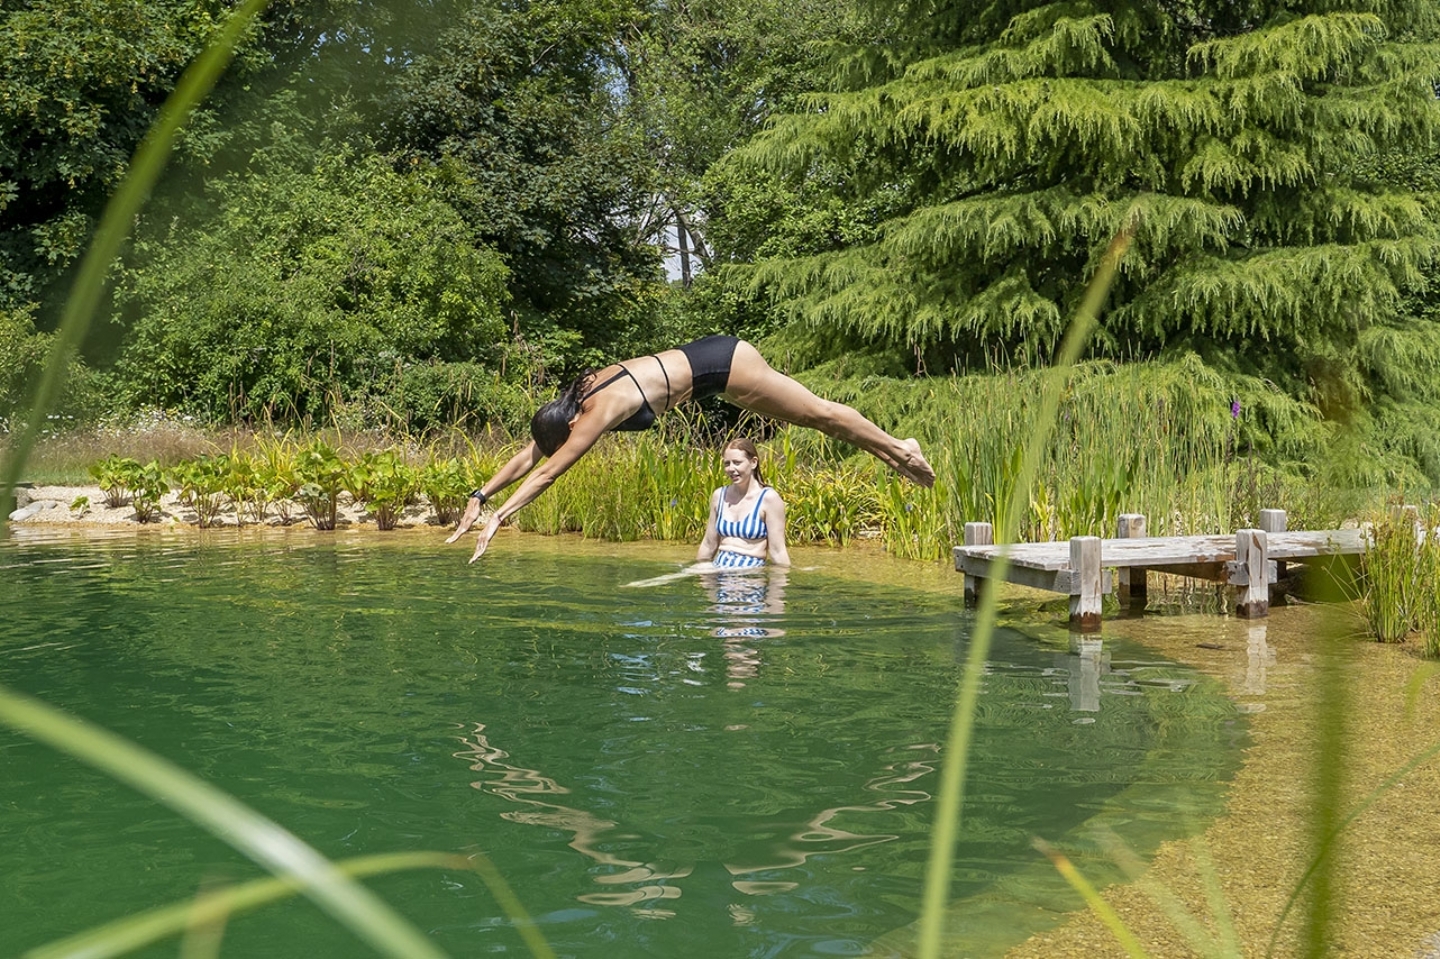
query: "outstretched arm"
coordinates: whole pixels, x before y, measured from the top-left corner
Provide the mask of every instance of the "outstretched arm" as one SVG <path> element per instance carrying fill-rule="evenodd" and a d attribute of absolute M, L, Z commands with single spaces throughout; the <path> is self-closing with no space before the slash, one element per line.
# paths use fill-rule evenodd
<path fill-rule="evenodd" d="M 532 441 L 518 452 L 488 481 L 478 489 L 485 501 L 495 495 L 532 470 L 541 458 L 536 444 Z M 446 539 L 446 543 L 453 543 L 471 528 L 483 511 L 484 501 L 472 495 L 468 499 L 461 519 L 454 533 Z"/>
<path fill-rule="evenodd" d="M 478 536 L 476 547 L 469 562 L 473 563 L 484 554 L 491 539 L 505 520 L 537 498 L 561 475 L 583 456 L 598 440 L 605 430 L 605 424 L 597 417 L 591 417 L 588 423 L 582 417 L 574 422 L 569 437 L 563 445 L 541 465 L 532 471 L 501 507 L 492 513 Z"/>
<path fill-rule="evenodd" d="M 720 499 L 720 491 L 717 490 L 717 494 L 711 497 L 708 519 L 705 533 L 697 552 L 696 562 L 706 562 L 712 560 L 718 548 L 718 506 Z"/>

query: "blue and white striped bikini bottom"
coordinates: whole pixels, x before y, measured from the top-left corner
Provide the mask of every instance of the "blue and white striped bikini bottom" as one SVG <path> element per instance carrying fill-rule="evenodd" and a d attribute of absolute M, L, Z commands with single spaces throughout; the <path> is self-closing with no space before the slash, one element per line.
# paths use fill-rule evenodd
<path fill-rule="evenodd" d="M 728 550 L 720 550 L 715 555 L 712 561 L 714 566 L 724 568 L 750 568 L 763 566 L 766 561 L 762 558 L 736 553 Z"/>

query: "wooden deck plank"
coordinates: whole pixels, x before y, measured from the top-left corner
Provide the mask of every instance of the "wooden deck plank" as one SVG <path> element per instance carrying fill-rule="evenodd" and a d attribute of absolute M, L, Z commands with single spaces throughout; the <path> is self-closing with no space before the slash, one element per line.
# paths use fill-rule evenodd
<path fill-rule="evenodd" d="M 1160 570 L 1164 567 L 1223 563 L 1235 560 L 1235 536 L 1230 535 L 1105 539 L 1101 541 L 1101 563 L 1103 567 L 1142 567 Z M 1298 560 L 1336 554 L 1357 554 L 1364 551 L 1364 532 L 1357 529 L 1268 533 L 1268 554 L 1270 560 Z M 1056 573 L 1069 570 L 1070 546 L 1067 541 L 1009 544 L 1009 556 L 1012 567 Z M 1003 547 L 999 545 L 955 546 L 956 569 L 977 576 L 986 575 L 980 569 L 968 570 L 961 566 L 964 559 L 995 561 Z"/>
<path fill-rule="evenodd" d="M 1157 537 L 1128 535 L 1145 531 L 1144 516 L 1128 513 L 1120 519 L 1117 538 L 1107 539 L 1085 536 L 1054 542 L 993 545 L 990 523 L 966 523 L 965 544 L 952 549 L 956 570 L 965 574 L 966 603 L 973 603 L 996 574 L 1002 555 L 1009 558 L 1003 578 L 1010 582 L 1070 595 L 1070 629 L 1090 632 L 1100 628 L 1102 594 L 1111 592 L 1111 577 L 1102 573 L 1103 569 L 1120 569 L 1122 599 L 1136 600 L 1130 589 L 1140 583 L 1138 601 L 1129 605 L 1143 609 L 1146 570 L 1203 579 L 1240 587 L 1236 613 L 1249 618 L 1268 615 L 1271 589 L 1283 564 L 1325 556 L 1361 554 L 1368 546 L 1368 533 L 1359 529 L 1286 532 L 1286 515 L 1280 510 L 1262 511 L 1262 527 L 1244 529 L 1228 535 Z"/>

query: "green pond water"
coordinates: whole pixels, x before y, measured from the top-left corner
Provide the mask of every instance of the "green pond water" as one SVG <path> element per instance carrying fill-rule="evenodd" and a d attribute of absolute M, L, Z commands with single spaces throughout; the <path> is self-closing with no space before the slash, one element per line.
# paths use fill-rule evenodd
<path fill-rule="evenodd" d="M 482 851 L 497 865 L 560 957 L 761 957 L 903 955 L 913 937 L 944 740 L 974 618 L 951 591 L 879 584 L 820 568 L 710 580 L 685 577 L 638 589 L 624 584 L 676 571 L 675 550 L 571 548 L 559 540 L 512 537 L 475 567 L 436 542 L 295 532 L 290 535 L 0 539 L 0 682 L 115 731 L 228 791 L 334 858 L 403 850 Z M 1215 815 L 1245 737 L 1243 719 L 1214 683 L 1135 644 L 1076 638 L 1040 622 L 999 630 L 984 681 L 953 884 L 950 955 L 994 955 L 1078 903 L 1030 843 L 1043 836 L 1107 879 L 1094 836 L 1102 825 L 1143 853 Z M 192 896 L 202 884 L 260 876 L 259 868 L 165 807 L 20 734 L 0 728 L 0 956 L 9 956 L 118 917 Z M 366 881 L 453 957 L 529 953 L 475 872 L 413 871 Z M 370 949 L 300 898 L 232 919 L 222 956 L 369 956 Z M 140 954 L 176 955 L 174 941 Z"/>

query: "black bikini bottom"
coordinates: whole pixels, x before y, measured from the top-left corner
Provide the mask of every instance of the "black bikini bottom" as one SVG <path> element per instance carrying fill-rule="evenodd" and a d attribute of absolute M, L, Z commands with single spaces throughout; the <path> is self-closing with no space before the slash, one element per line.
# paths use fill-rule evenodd
<path fill-rule="evenodd" d="M 693 376 L 692 399 L 701 399 L 723 393 L 727 389 L 734 353 L 739 338 L 727 335 L 710 335 L 677 348 L 686 355 L 691 367 Z"/>

